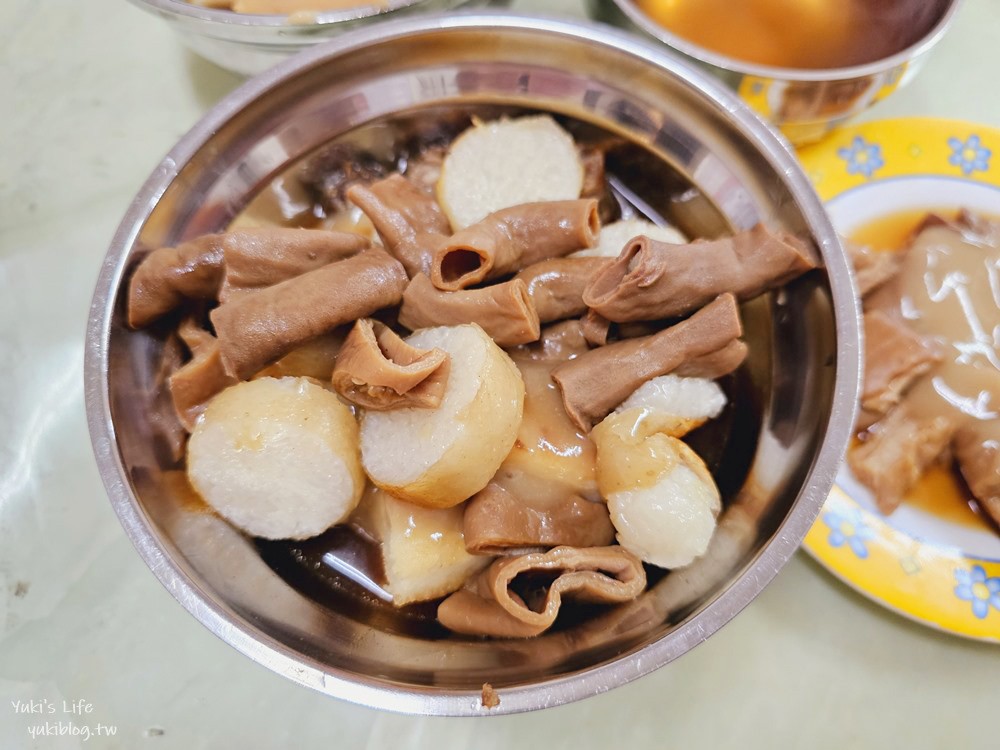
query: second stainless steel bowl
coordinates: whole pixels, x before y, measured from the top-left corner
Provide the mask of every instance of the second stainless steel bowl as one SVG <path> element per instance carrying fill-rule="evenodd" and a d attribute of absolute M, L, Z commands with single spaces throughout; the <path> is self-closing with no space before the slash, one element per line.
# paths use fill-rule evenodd
<path fill-rule="evenodd" d="M 754 64 L 719 53 L 696 44 L 663 27 L 647 15 L 634 0 L 586 0 L 590 13 L 594 18 L 630 30 L 639 30 L 677 51 L 725 82 L 746 102 L 764 117 L 777 126 L 791 142 L 798 145 L 814 142 L 888 96 L 910 81 L 924 64 L 931 50 L 942 38 L 953 21 L 962 0 L 925 0 L 933 9 L 934 22 L 919 40 L 905 49 L 874 62 L 842 68 L 816 69 L 793 69 Z"/>
<path fill-rule="evenodd" d="M 87 336 L 86 399 L 92 439 L 101 474 L 122 524 L 149 567 L 179 601 L 220 638 L 276 672 L 330 695 L 372 706 L 413 713 L 471 715 L 538 709 L 600 693 L 654 670 L 691 649 L 729 621 L 760 592 L 793 553 L 823 504 L 850 436 L 859 378 L 858 313 L 848 266 L 826 214 L 792 154 L 767 126 L 715 81 L 651 46 L 603 27 L 502 15 L 457 15 L 406 20 L 362 31 L 315 49 L 251 81 L 221 102 L 177 144 L 137 195 L 109 249 L 95 292 Z M 663 184 L 645 185 L 647 198 L 695 237 L 762 222 L 798 234 L 812 245 L 825 267 L 742 308 L 751 352 L 744 375 L 746 461 L 727 475 L 726 509 L 708 554 L 685 570 L 668 574 L 632 605 L 616 609 L 592 621 L 526 641 L 490 641 L 415 634 L 349 607 L 328 606 L 294 588 L 266 564 L 254 543 L 211 514 L 190 512 L 170 478 L 176 467 L 155 442 L 155 423 L 169 415 L 156 365 L 163 337 L 127 329 L 123 317 L 129 271 L 147 250 L 224 228 L 277 173 L 334 138 L 349 138 L 376 125 L 384 139 L 399 122 L 425 121 L 486 106 L 550 112 L 597 126 L 633 143 L 664 176 Z M 480 692 L 487 681 L 498 690 L 499 707 L 484 709 Z"/>

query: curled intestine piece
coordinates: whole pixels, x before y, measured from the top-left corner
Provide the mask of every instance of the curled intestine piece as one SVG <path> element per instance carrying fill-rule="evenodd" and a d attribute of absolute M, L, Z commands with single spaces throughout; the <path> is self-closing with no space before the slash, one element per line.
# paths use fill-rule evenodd
<path fill-rule="evenodd" d="M 538 359 L 543 359 L 564 361 L 572 357 L 587 351 L 588 347 L 585 337 L 583 327 L 579 320 L 566 320 L 544 327 L 541 331 L 539 339 L 532 348 L 532 352 Z"/>
<path fill-rule="evenodd" d="M 583 429 L 588 430 L 646 381 L 654 377 L 672 372 L 686 363 L 717 351 L 729 345 L 741 335 L 742 327 L 735 298 L 725 293 L 684 321 L 651 336 L 616 342 L 587 352 L 555 368 L 553 378 L 562 391 L 565 408 L 572 421 Z"/>
<path fill-rule="evenodd" d="M 356 322 L 340 351 L 332 376 L 333 388 L 350 402 L 367 409 L 382 410 L 406 407 L 438 408 L 447 382 L 450 358 L 442 349 L 421 350 L 409 345 L 383 323 L 369 319 L 361 319 Z"/>
<path fill-rule="evenodd" d="M 456 233 L 436 250 L 429 277 L 437 288 L 452 291 L 465 288 L 486 280 L 513 273 L 544 259 L 561 256 L 592 245 L 600 228 L 596 199 L 528 203 L 496 211 L 479 222 Z"/>
<path fill-rule="evenodd" d="M 190 318 L 186 318 L 178 328 L 178 334 L 193 357 L 168 378 L 169 389 L 174 408 L 180 422 L 189 433 L 193 430 L 198 418 L 204 411 L 212 397 L 239 381 L 226 373 L 220 358 L 218 341 L 207 331 L 200 327 Z"/>
<path fill-rule="evenodd" d="M 588 310 L 580 319 L 584 336 L 587 342 L 592 346 L 598 347 L 607 345 L 611 339 L 612 333 L 612 323 L 606 318 L 593 310 Z"/>
<path fill-rule="evenodd" d="M 354 184 L 347 191 L 347 197 L 362 210 L 372 223 L 387 250 L 401 262 L 411 277 L 419 273 L 429 273 L 434 252 L 450 233 L 449 222 L 434 199 L 415 184 L 398 174 L 394 174 L 384 179 L 367 185 Z"/>
<path fill-rule="evenodd" d="M 186 356 L 185 345 L 175 331 L 166 338 L 159 353 L 157 364 L 148 388 L 133 387 L 128 390 L 125 397 L 146 405 L 148 425 L 156 454 L 164 458 L 164 465 L 176 463 L 183 457 L 188 433 L 180 422 L 168 386 L 169 378 L 181 368 Z"/>
<path fill-rule="evenodd" d="M 438 606 L 438 619 L 447 628 L 458 633 L 506 638 L 530 638 L 545 631 L 555 622 L 564 597 L 583 602 L 613 604 L 628 602 L 640 595 L 645 588 L 646 578 L 641 562 L 624 548 L 616 546 L 581 549 L 563 546 L 544 552 L 497 560 L 475 580 L 475 589 L 467 588 L 452 594 Z M 538 574 L 539 582 L 555 575 L 554 580 L 528 595 L 528 601 L 514 590 L 519 588 L 518 578 L 524 576 L 528 585 L 533 574 Z"/>
<path fill-rule="evenodd" d="M 741 300 L 749 299 L 771 288 L 781 285 L 816 266 L 803 243 L 788 233 L 773 233 L 761 224 L 751 229 L 723 239 L 679 245 L 638 237 L 628 243 L 615 261 L 594 277 L 584 292 L 583 301 L 591 308 L 614 322 L 668 318 L 685 314 L 705 304 L 723 292 L 729 292 Z"/>
<path fill-rule="evenodd" d="M 222 283 L 218 297 L 223 303 L 236 294 L 276 284 L 304 273 L 355 255 L 370 245 L 368 239 L 360 235 L 346 232 L 292 228 L 263 227 L 229 232 L 221 236 L 224 259 Z"/>
<path fill-rule="evenodd" d="M 583 257 L 579 258 L 554 258 L 535 263 L 520 271 L 515 277 L 523 281 L 533 302 L 539 318 L 542 323 L 580 316 L 586 312 L 587 308 L 582 299 L 583 290 L 594 275 L 612 261 L 608 259 L 596 257 Z"/>
<path fill-rule="evenodd" d="M 154 250 L 140 262 L 129 283 L 128 313 L 128 325 L 133 328 L 143 327 L 170 311 L 187 299 L 211 299 L 217 296 L 222 275 L 223 253 L 219 235 L 206 235 L 181 244 L 176 247 L 165 247 Z"/>
<path fill-rule="evenodd" d="M 306 273 L 272 286 L 242 295 L 217 307 L 210 315 L 218 337 L 222 362 L 228 374 L 241 379 L 246 379 L 270 363 L 307 341 L 336 327 L 396 304 L 401 300 L 407 279 L 403 266 L 380 247 L 371 247 L 354 256 Z"/>
<path fill-rule="evenodd" d="M 177 246 L 160 248 L 147 255 L 135 270 L 129 285 L 128 321 L 132 328 L 143 327 L 178 306 L 186 299 L 220 299 L 224 301 L 240 292 L 272 285 L 358 253 L 370 244 L 366 238 L 351 233 L 291 228 L 259 227 L 202 236 Z"/>
<path fill-rule="evenodd" d="M 471 322 L 479 325 L 501 347 L 513 346 L 537 340 L 540 334 L 539 318 L 524 282 L 518 279 L 476 289 L 461 290 L 452 292 L 437 289 L 425 274 L 417 274 L 410 282 L 403 295 L 399 316 L 400 324 L 412 330 L 443 325 L 454 325 Z"/>
<path fill-rule="evenodd" d="M 592 547 L 608 545 L 613 541 L 614 531 L 604 502 L 593 502 L 568 491 L 556 498 L 545 498 L 540 501 L 534 494 L 516 494 L 512 489 L 494 481 L 468 501 L 465 506 L 464 531 L 466 549 L 476 554 L 510 555 L 552 546 Z"/>

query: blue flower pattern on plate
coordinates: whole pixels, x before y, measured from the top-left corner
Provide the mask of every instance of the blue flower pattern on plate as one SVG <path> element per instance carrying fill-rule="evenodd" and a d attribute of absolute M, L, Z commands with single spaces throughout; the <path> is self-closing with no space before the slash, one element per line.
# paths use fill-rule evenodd
<path fill-rule="evenodd" d="M 830 510 L 823 513 L 823 521 L 831 530 L 827 541 L 831 547 L 837 548 L 847 544 L 856 556 L 862 560 L 868 557 L 867 541 L 874 539 L 876 535 L 874 530 L 866 524 L 859 509 L 853 508 L 848 508 L 843 511 Z"/>
<path fill-rule="evenodd" d="M 851 175 L 860 174 L 870 179 L 874 173 L 885 164 L 879 144 L 866 142 L 861 136 L 855 136 L 850 147 L 840 148 L 837 151 L 838 156 L 846 161 L 847 173 Z"/>
<path fill-rule="evenodd" d="M 948 145 L 953 151 L 948 161 L 952 165 L 960 167 L 966 176 L 976 171 L 987 171 L 989 167 L 989 161 L 992 154 L 991 150 L 982 145 L 980 137 L 972 133 L 965 142 L 956 137 L 948 138 Z"/>
<path fill-rule="evenodd" d="M 958 583 L 954 590 L 955 594 L 959 599 L 971 602 L 973 614 L 980 619 L 985 619 L 991 605 L 1000 612 L 1000 577 L 988 577 L 982 565 L 974 565 L 971 570 L 961 569 L 955 569 L 955 577 Z"/>

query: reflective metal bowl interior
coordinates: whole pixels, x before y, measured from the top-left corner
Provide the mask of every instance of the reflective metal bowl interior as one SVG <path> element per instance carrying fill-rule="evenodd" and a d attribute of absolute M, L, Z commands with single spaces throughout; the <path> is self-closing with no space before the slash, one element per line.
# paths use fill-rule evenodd
<path fill-rule="evenodd" d="M 416 13 L 432 13 L 462 6 L 503 5 L 508 0 L 387 0 L 383 2 L 358 0 L 358 5 L 337 10 L 286 15 L 270 14 L 247 14 L 193 4 L 185 0 L 130 0 L 133 4 L 158 16 L 171 26 L 184 44 L 194 52 L 221 67 L 241 75 L 255 75 L 299 52 L 347 31 L 389 19 Z"/>
<path fill-rule="evenodd" d="M 590 13 L 596 19 L 630 30 L 640 30 L 681 53 L 728 84 L 743 100 L 780 129 L 795 145 L 814 142 L 907 84 L 924 64 L 930 51 L 945 34 L 961 4 L 961 0 L 926 0 L 930 23 L 926 33 L 912 45 L 881 60 L 848 67 L 824 69 L 796 69 L 759 65 L 736 59 L 698 45 L 668 30 L 648 16 L 634 0 L 587 0 Z"/>
<path fill-rule="evenodd" d="M 219 637 L 272 670 L 318 690 L 360 703 L 414 714 L 481 714 L 480 689 L 486 681 L 497 689 L 501 703 L 492 713 L 538 709 L 603 692 L 665 664 L 708 637 L 753 599 L 795 550 L 825 499 L 850 435 L 859 374 L 857 309 L 847 263 L 821 205 L 785 145 L 717 83 L 631 37 L 591 26 L 508 16 L 463 16 L 412 19 L 357 33 L 307 53 L 252 81 L 223 101 L 176 146 L 138 194 L 112 243 L 94 297 L 87 342 L 87 407 L 96 456 L 114 507 L 139 553 L 176 598 Z M 545 111 L 605 129 L 632 142 L 656 180 L 631 180 L 628 173 L 614 175 L 633 198 L 696 237 L 749 227 L 760 221 L 810 240 L 826 266 L 742 308 L 751 355 L 740 376 L 739 425 L 718 452 L 736 457 L 717 472 L 726 507 L 708 554 L 686 570 L 663 576 L 636 602 L 527 641 L 488 641 L 411 632 L 387 607 L 327 606 L 296 589 L 266 564 L 254 543 L 213 515 L 188 511 L 169 481 L 171 465 L 153 438 L 156 420 L 173 418 L 159 393 L 157 364 L 163 336 L 126 329 L 123 319 L 128 273 L 145 251 L 223 228 L 273 176 L 332 139 L 399 138 L 413 127 L 455 111 L 475 112 L 500 106 L 509 111 Z"/>

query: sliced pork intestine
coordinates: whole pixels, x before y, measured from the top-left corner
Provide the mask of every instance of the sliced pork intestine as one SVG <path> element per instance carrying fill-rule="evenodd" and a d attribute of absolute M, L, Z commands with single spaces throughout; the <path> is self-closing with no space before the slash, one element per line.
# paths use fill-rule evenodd
<path fill-rule="evenodd" d="M 189 299 L 226 299 L 245 290 L 269 286 L 360 252 L 370 244 L 366 238 L 349 233 L 290 228 L 258 227 L 202 236 L 174 247 L 164 247 L 153 251 L 142 260 L 129 282 L 128 324 L 135 328 L 145 326 Z"/>
<path fill-rule="evenodd" d="M 466 547 L 471 553 L 510 556 L 562 545 L 581 547 L 605 546 L 613 542 L 614 532 L 607 508 L 603 502 L 589 500 L 567 490 L 554 489 L 542 476 L 512 472 L 509 467 L 501 477 L 495 479 L 466 503 L 463 526 Z"/>
<path fill-rule="evenodd" d="M 457 232 L 435 251 L 430 277 L 436 287 L 452 291 L 469 287 L 483 281 L 513 273 L 547 258 L 558 257 L 592 245 L 599 230 L 596 201 L 592 199 L 528 203 L 496 211 L 478 223 Z"/>
<path fill-rule="evenodd" d="M 219 235 L 206 235 L 174 247 L 163 247 L 152 251 L 139 263 L 129 282 L 128 313 L 128 322 L 131 328 L 143 328 L 181 304 L 187 299 L 213 299 L 217 296 L 222 276 L 223 253 Z"/>
<path fill-rule="evenodd" d="M 627 244 L 615 261 L 595 276 L 584 291 L 583 299 L 587 306 L 614 322 L 650 320 L 680 316 L 704 305 L 721 293 L 731 293 L 741 300 L 750 299 L 768 289 L 785 283 L 816 266 L 805 246 L 796 238 L 785 233 L 773 233 L 761 224 L 751 229 L 723 239 L 679 245 L 638 237 Z"/>
<path fill-rule="evenodd" d="M 553 369 L 553 378 L 562 391 L 566 412 L 578 427 L 588 430 L 645 382 L 654 377 L 674 371 L 685 363 L 715 352 L 729 345 L 743 333 L 735 298 L 725 293 L 686 320 L 651 336 L 617 342 L 587 352 Z"/>
<path fill-rule="evenodd" d="M 224 302 L 235 294 L 273 285 L 328 264 L 356 255 L 370 245 L 368 239 L 360 235 L 346 232 L 288 228 L 258 228 L 224 233 L 222 241 L 224 261 L 219 300 Z"/>
<path fill-rule="evenodd" d="M 465 634 L 512 638 L 532 637 L 546 631 L 555 621 L 564 597 L 585 602 L 611 604 L 632 601 L 645 590 L 646 578 L 641 562 L 634 556 L 619 546 L 582 549 L 561 546 L 545 552 L 497 560 L 475 580 L 474 585 L 456 592 L 443 601 L 438 608 L 438 620 L 452 631 Z M 517 577 L 537 573 L 557 576 L 533 601 L 526 602 L 514 589 Z"/>
<path fill-rule="evenodd" d="M 421 273 L 413 277 L 403 294 L 399 315 L 400 324 L 412 330 L 443 325 L 453 325 L 472 322 L 478 324 L 499 346 L 513 346 L 537 340 L 540 334 L 539 318 L 524 282 L 516 278 L 503 283 L 480 288 L 455 291 L 443 291 L 435 287 L 427 276 Z"/>
<path fill-rule="evenodd" d="M 369 315 L 383 308 L 398 304 L 407 282 L 405 271 L 401 264 L 381 248 L 371 247 L 352 257 L 303 274 L 275 285 L 243 295 L 214 309 L 210 316 L 218 337 L 221 357 L 227 373 L 240 379 L 245 379 L 303 343 L 340 325 Z"/>
<path fill-rule="evenodd" d="M 378 410 L 407 407 L 438 408 L 447 382 L 450 358 L 442 349 L 420 350 L 409 345 L 383 323 L 369 319 L 361 319 L 356 322 L 339 353 L 332 377 L 333 388 L 343 397 L 356 405 L 367 409 Z"/>
<path fill-rule="evenodd" d="M 429 273 L 434 254 L 450 233 L 450 225 L 434 198 L 397 173 L 368 185 L 355 184 L 347 190 L 347 197 L 362 210 L 372 223 L 387 250 L 401 262 L 411 277 L 419 273 Z"/>
<path fill-rule="evenodd" d="M 932 464 L 943 457 L 957 429 L 956 421 L 943 416 L 923 417 L 907 398 L 896 408 L 867 431 L 865 441 L 848 453 L 848 463 L 853 472 L 874 494 L 877 506 L 882 513 L 889 514 L 897 508 L 909 491 Z"/>
<path fill-rule="evenodd" d="M 863 299 L 895 276 L 899 268 L 899 258 L 897 253 L 877 250 L 849 241 L 844 241 L 844 246 L 854 268 L 856 281 L 859 293 Z"/>
<path fill-rule="evenodd" d="M 580 258 L 558 258 L 550 259 L 533 264 L 522 270 L 514 277 L 523 281 L 533 302 L 539 318 L 542 323 L 581 316 L 588 310 L 582 298 L 583 290 L 595 274 L 610 263 L 610 259 L 595 257 L 582 257 Z"/>
<path fill-rule="evenodd" d="M 218 342 L 214 336 L 189 317 L 182 321 L 177 333 L 191 354 L 191 359 L 169 377 L 168 384 L 174 409 L 181 423 L 189 433 L 193 430 L 198 418 L 203 412 L 212 398 L 227 387 L 236 383 L 237 379 L 227 374 L 220 358 Z"/>

